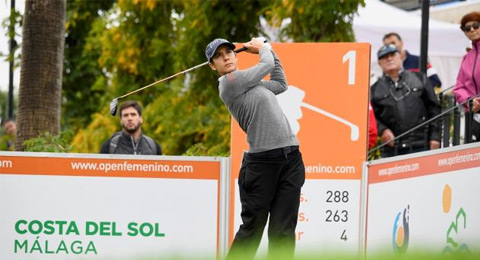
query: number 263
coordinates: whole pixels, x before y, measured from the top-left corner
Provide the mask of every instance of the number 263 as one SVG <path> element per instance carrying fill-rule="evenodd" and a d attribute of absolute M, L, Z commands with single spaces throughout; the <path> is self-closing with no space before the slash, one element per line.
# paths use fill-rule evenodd
<path fill-rule="evenodd" d="M 341 211 L 337 210 L 334 212 L 331 210 L 327 210 L 326 213 L 327 217 L 326 218 L 326 222 L 347 222 L 348 220 L 348 212 L 347 210 L 343 210 Z"/>

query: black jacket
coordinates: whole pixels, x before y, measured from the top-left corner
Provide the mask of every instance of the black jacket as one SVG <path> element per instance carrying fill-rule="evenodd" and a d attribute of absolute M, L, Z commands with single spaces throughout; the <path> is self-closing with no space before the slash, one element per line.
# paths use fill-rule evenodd
<path fill-rule="evenodd" d="M 391 78 L 386 75 L 378 79 L 371 89 L 371 102 L 377 122 L 378 134 L 381 136 L 384 130 L 388 128 L 397 136 L 430 119 L 441 113 L 441 107 L 431 84 L 423 74 L 404 70 L 400 73 L 398 82 L 396 85 Z M 403 147 L 415 147 L 428 146 L 428 141 L 433 140 L 440 141 L 440 132 L 438 119 L 412 132 L 412 136 L 408 134 L 397 142 Z"/>
<path fill-rule="evenodd" d="M 148 155 L 162 155 L 161 147 L 158 144 L 158 143 L 152 140 L 147 142 L 148 137 L 142 134 L 138 142 L 134 143 L 133 136 L 128 135 L 123 131 L 115 134 L 103 144 L 101 148 L 100 153 L 107 154 L 113 153 L 114 154 L 125 154 Z M 111 147 L 112 140 L 116 135 L 120 135 L 116 144 L 116 146 Z"/>

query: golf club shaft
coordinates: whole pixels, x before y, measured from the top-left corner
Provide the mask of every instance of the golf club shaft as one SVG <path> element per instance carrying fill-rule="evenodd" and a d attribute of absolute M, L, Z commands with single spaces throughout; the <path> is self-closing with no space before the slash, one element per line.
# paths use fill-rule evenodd
<path fill-rule="evenodd" d="M 207 61 L 203 63 L 195 66 L 186 70 L 182 71 L 163 79 L 157 81 L 138 89 L 131 92 L 125 94 L 117 98 L 120 99 L 136 93 L 140 91 L 145 89 L 162 82 L 166 81 L 179 75 L 184 74 L 191 71 L 204 66 L 208 64 L 210 62 L 208 61 Z M 243 47 L 236 50 L 234 51 L 237 53 L 247 50 L 247 48 L 245 47 Z"/>
<path fill-rule="evenodd" d="M 117 98 L 120 99 L 130 95 L 134 94 L 142 90 L 152 86 L 170 79 L 182 74 L 186 73 L 201 67 L 206 65 L 209 63 L 208 61 L 201 64 L 195 66 L 186 70 L 182 71 L 163 79 L 157 81 L 145 86 L 141 88 L 125 94 Z"/>

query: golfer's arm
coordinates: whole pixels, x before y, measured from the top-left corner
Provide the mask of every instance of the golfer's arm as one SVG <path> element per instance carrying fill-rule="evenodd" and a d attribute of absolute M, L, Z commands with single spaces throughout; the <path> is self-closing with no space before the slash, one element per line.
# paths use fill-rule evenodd
<path fill-rule="evenodd" d="M 245 70 L 238 70 L 231 73 L 225 75 L 221 77 L 220 84 L 220 97 L 224 100 L 230 100 L 235 98 L 240 95 L 261 84 L 262 79 L 270 73 L 274 67 L 274 60 L 272 55 L 270 51 L 266 48 L 262 48 L 260 51 L 260 60 L 258 64 Z"/>
<path fill-rule="evenodd" d="M 275 65 L 273 70 L 271 71 L 270 76 L 270 80 L 268 81 L 262 81 L 262 85 L 271 91 L 275 94 L 279 94 L 287 90 L 288 87 L 285 75 L 283 71 L 283 68 L 280 61 L 277 56 L 272 49 L 271 52 L 274 58 L 274 63 Z"/>
<path fill-rule="evenodd" d="M 238 70 L 233 73 L 234 77 L 233 78 L 239 81 L 237 84 L 237 86 L 242 93 L 258 85 L 261 80 L 271 72 L 275 65 L 273 56 L 268 48 L 262 48 L 259 53 L 260 57 L 260 60 L 258 64 L 245 70 Z"/>

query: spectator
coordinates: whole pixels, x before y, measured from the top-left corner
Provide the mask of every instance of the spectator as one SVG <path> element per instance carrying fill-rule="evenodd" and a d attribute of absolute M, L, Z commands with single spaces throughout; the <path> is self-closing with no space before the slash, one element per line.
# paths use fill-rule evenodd
<path fill-rule="evenodd" d="M 14 151 L 14 147 L 16 130 L 16 124 L 14 120 L 9 119 L 4 122 L 3 127 L 4 131 L 4 135 L 2 138 L 2 145 L 1 150 L 6 151 Z"/>
<path fill-rule="evenodd" d="M 467 14 L 462 17 L 460 27 L 468 39 L 472 41 L 472 47 L 464 57 L 462 61 L 453 92 L 457 102 L 462 103 L 470 98 L 480 94 L 480 28 L 480 12 L 475 11 Z M 473 106 L 472 110 L 474 113 L 474 119 L 472 123 L 472 141 L 476 142 L 480 141 L 480 98 L 478 97 L 473 100 Z"/>
<path fill-rule="evenodd" d="M 419 56 L 413 55 L 408 52 L 408 51 L 403 49 L 403 43 L 401 38 L 399 34 L 394 32 L 386 34 L 383 38 L 383 44 L 386 45 L 390 44 L 394 44 L 399 51 L 400 54 L 403 61 L 403 69 L 408 70 L 415 72 L 419 72 L 420 70 L 419 60 Z M 441 82 L 438 76 L 436 71 L 428 61 L 427 66 L 427 75 L 433 88 L 441 88 Z"/>
<path fill-rule="evenodd" d="M 384 45 L 379 50 L 377 54 L 379 64 L 384 74 L 372 87 L 371 92 L 371 102 L 377 122 L 378 133 L 383 143 L 388 143 L 381 152 L 383 157 L 388 157 L 400 154 L 404 154 L 431 149 L 436 149 L 440 147 L 440 137 L 438 121 L 435 120 L 428 124 L 399 139 L 394 140 L 395 137 L 436 116 L 440 113 L 441 107 L 430 83 L 423 74 L 402 69 L 402 62 L 398 49 L 393 45 Z"/>
<path fill-rule="evenodd" d="M 136 101 L 126 101 L 120 107 L 120 122 L 123 128 L 122 132 L 117 132 L 101 146 L 100 153 L 109 154 L 123 154 L 146 155 L 161 155 L 162 153 L 160 146 L 151 138 L 142 134 L 141 126 L 143 121 L 142 116 L 142 108 Z"/>

